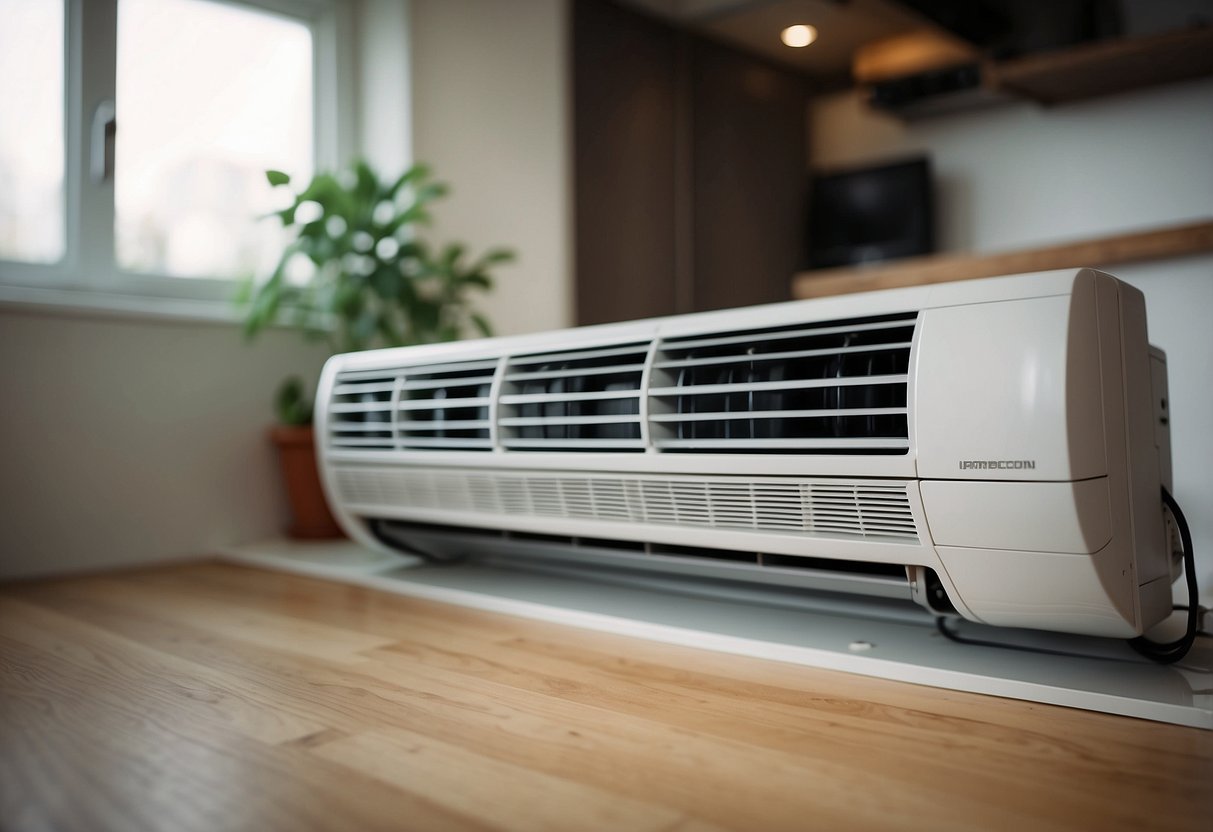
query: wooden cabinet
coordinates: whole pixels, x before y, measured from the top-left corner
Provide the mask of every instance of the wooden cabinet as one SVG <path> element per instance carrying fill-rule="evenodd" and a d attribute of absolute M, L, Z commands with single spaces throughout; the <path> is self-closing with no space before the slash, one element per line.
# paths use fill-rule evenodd
<path fill-rule="evenodd" d="M 677 80 L 676 35 L 673 29 L 607 2 L 573 2 L 573 142 L 575 209 L 576 316 L 579 324 L 606 322 L 672 312 L 675 308 L 675 155 Z"/>
<path fill-rule="evenodd" d="M 806 87 L 803 77 L 741 51 L 683 31 L 608 1 L 573 3 L 573 135 L 577 318 L 581 325 L 789 299 L 789 277 L 802 264 L 805 247 Z"/>

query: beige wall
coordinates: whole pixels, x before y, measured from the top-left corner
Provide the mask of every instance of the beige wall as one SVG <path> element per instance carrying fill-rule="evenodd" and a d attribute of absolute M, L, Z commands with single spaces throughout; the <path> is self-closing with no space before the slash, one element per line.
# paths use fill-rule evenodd
<path fill-rule="evenodd" d="M 165 559 L 202 556 L 220 546 L 275 536 L 285 524 L 285 508 L 266 428 L 273 422 L 272 395 L 281 378 L 293 371 L 315 376 L 324 355 L 289 332 L 272 332 L 254 346 L 245 345 L 236 325 L 141 320 L 23 311 L 0 308 L 0 485 L 0 577 L 93 569 Z"/>
<path fill-rule="evenodd" d="M 820 99 L 810 109 L 811 162 L 818 165 L 853 165 L 921 151 L 931 154 L 937 179 L 939 240 L 943 248 L 996 251 L 1213 218 L 1213 80 L 1206 79 L 1052 108 L 1021 104 L 906 123 L 871 111 L 853 91 Z M 1175 493 L 1192 526 L 1203 600 L 1213 602 L 1213 479 L 1207 473 L 1213 454 L 1213 387 L 1207 382 L 1213 357 L 1208 315 L 1213 306 L 1213 254 L 1116 267 L 1109 270 L 1145 292 L 1151 341 L 1168 352 Z"/>
<path fill-rule="evenodd" d="M 286 521 L 275 463 L 263 431 L 274 420 L 269 400 L 278 382 L 292 371 L 314 378 L 325 355 L 290 332 L 271 332 L 251 348 L 242 342 L 238 326 L 5 305 L 0 310 L 0 577 L 95 569 L 205 554 L 214 548 L 276 535 Z M 501 243 L 519 250 L 520 262 L 500 272 L 500 287 L 486 309 L 502 333 L 563 326 L 570 316 L 565 77 L 566 11 L 564 0 L 361 0 L 357 17 L 360 151 L 387 167 L 408 164 L 410 117 L 405 90 L 413 72 L 415 158 L 430 161 L 455 192 L 440 209 L 439 237 L 466 241 L 476 249 Z M 414 55 L 405 62 L 410 38 Z"/>
<path fill-rule="evenodd" d="M 435 236 L 441 240 L 463 240 L 477 252 L 490 245 L 505 245 L 518 251 L 519 261 L 499 271 L 498 287 L 483 307 L 500 334 L 511 334 L 561 327 L 571 323 L 571 207 L 569 177 L 567 74 L 568 54 L 566 0 L 411 0 L 410 34 L 412 54 L 414 158 L 432 165 L 440 178 L 452 185 L 453 194 L 436 208 Z"/>

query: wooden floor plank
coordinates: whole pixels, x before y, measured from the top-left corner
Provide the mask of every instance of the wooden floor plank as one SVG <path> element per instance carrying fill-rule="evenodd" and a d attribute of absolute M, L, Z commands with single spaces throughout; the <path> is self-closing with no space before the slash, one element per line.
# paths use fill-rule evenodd
<path fill-rule="evenodd" d="M 1213 734 L 1193 729 L 915 686 L 649 642 L 422 601 L 339 584 L 221 564 L 202 563 L 0 588 L 0 829 L 613 829 L 1008 828 L 1207 829 L 1213 806 Z"/>
<path fill-rule="evenodd" d="M 298 830 L 431 828 L 436 829 L 484 829 L 482 825 L 302 750 L 268 746 L 243 735 L 195 723 L 186 718 L 170 722 L 148 710 L 138 691 L 84 685 L 63 659 L 29 651 L 0 636 L 0 699 L 5 703 L 0 728 L 0 829 L 74 830 Z"/>
<path fill-rule="evenodd" d="M 78 686 L 103 692 L 115 689 L 136 698 L 146 715 L 156 714 L 170 723 L 194 718 L 216 729 L 229 728 L 236 732 L 273 745 L 313 735 L 326 727 L 318 720 L 301 718 L 277 708 L 274 700 L 265 696 L 257 686 L 242 684 L 238 675 L 217 673 L 204 665 L 186 662 L 91 625 L 23 601 L 10 599 L 5 602 L 10 615 L 6 618 L 2 636 L 27 654 L 53 656 L 70 669 Z"/>
<path fill-rule="evenodd" d="M 593 828 L 662 832 L 684 818 L 682 814 L 669 808 L 632 799 L 539 770 L 503 762 L 468 747 L 446 743 L 422 732 L 389 729 L 367 732 L 329 743 L 315 750 L 316 754 L 390 783 L 403 790 L 431 796 L 434 801 L 499 828 L 521 832 L 563 832 L 573 817 Z"/>

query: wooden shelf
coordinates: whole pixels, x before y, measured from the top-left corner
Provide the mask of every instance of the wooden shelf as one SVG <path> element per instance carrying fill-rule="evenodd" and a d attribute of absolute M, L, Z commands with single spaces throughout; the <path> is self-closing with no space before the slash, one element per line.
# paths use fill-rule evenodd
<path fill-rule="evenodd" d="M 1213 76 L 1213 26 L 1203 25 L 1153 35 L 1101 41 L 1003 60 L 973 58 L 971 62 L 980 66 L 981 84 L 969 88 L 924 96 L 886 111 L 897 117 L 908 120 L 995 105 L 1008 101 L 1025 100 L 1046 106 L 1078 101 L 1163 84 Z M 860 84 L 891 80 L 880 73 L 890 71 L 869 57 L 866 64 L 856 69 Z M 940 49 L 933 65 L 918 57 L 918 65 L 943 69 L 958 65 L 952 52 Z M 892 50 L 888 56 L 874 55 L 881 59 L 901 57 Z"/>
<path fill-rule="evenodd" d="M 936 255 L 870 265 L 805 272 L 796 275 L 793 281 L 793 296 L 802 299 L 873 290 L 1066 268 L 1093 267 L 1099 268 L 1127 263 L 1170 258 L 1213 251 L 1213 218 L 1206 221 L 1139 232 L 1117 235 L 1045 247 L 984 255 L 967 253 Z"/>
<path fill-rule="evenodd" d="M 996 63 L 989 68 L 993 87 L 1044 104 L 1058 104 L 1165 83 L 1185 80 L 1213 74 L 1213 27 L 1205 26 L 1150 36 L 1107 41 Z"/>

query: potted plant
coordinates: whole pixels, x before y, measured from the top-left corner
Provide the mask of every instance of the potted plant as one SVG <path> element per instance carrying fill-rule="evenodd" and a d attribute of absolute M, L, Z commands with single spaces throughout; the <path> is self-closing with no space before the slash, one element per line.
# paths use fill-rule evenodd
<path fill-rule="evenodd" d="M 292 327 L 309 339 L 325 342 L 333 353 L 456 340 L 469 331 L 491 335 L 489 322 L 472 308 L 473 295 L 491 289 L 491 269 L 514 258 L 512 252 L 498 248 L 470 259 L 464 246 L 455 242 L 437 248 L 418 236 L 418 227 L 430 221 L 429 204 L 448 193 L 445 185 L 434 181 L 427 167 L 418 164 L 391 180 L 383 180 L 367 162 L 359 160 L 340 173 L 319 173 L 302 189 L 293 189 L 289 175 L 272 169 L 265 174 L 270 185 L 289 192 L 289 205 L 271 215 L 281 222 L 291 238 L 271 275 L 263 281 L 246 281 L 238 298 L 245 310 L 245 337 L 252 339 L 270 324 Z M 278 447 L 293 518 L 290 535 L 305 538 L 338 536 L 340 531 L 325 503 L 316 467 L 310 389 L 296 376 L 284 381 L 275 398 L 279 424 L 269 434 Z"/>

